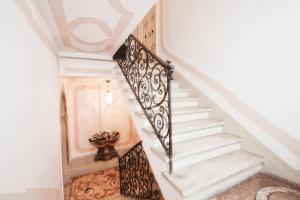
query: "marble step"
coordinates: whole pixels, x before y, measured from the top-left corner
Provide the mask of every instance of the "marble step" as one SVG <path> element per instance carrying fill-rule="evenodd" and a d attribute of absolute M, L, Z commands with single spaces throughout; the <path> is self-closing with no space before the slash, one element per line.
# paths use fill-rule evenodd
<path fill-rule="evenodd" d="M 185 97 L 183 98 L 172 98 L 172 109 L 179 108 L 193 107 L 197 107 L 199 102 L 199 98 L 189 97 Z M 136 109 L 139 110 L 140 106 L 138 103 L 138 101 L 134 98 L 132 98 L 128 100 L 132 103 L 136 103 Z"/>
<path fill-rule="evenodd" d="M 172 113 L 173 115 L 188 114 L 196 113 L 201 112 L 209 112 L 212 110 L 208 107 L 185 107 L 183 108 L 178 108 L 172 109 Z"/>
<path fill-rule="evenodd" d="M 177 123 L 191 121 L 204 119 L 208 119 L 210 110 L 209 108 L 191 107 L 187 108 L 176 108 L 172 110 L 172 119 L 173 123 Z M 146 117 L 143 111 L 138 111 L 140 112 L 136 112 L 137 116 L 138 116 L 144 119 L 144 123 L 145 127 L 150 127 L 150 125 L 149 121 Z"/>
<path fill-rule="evenodd" d="M 125 78 L 123 79 L 119 79 L 119 81 L 123 86 L 124 89 L 130 89 L 130 87 L 126 79 Z M 171 82 L 171 89 L 180 88 L 180 83 L 178 81 L 174 80 Z"/>
<path fill-rule="evenodd" d="M 189 91 L 190 91 L 189 89 L 179 88 L 172 88 L 172 98 L 181 97 L 188 97 L 189 95 Z M 132 93 L 131 89 L 128 88 L 124 90 L 125 93 L 128 98 L 135 98 L 135 96 L 133 92 Z"/>
<path fill-rule="evenodd" d="M 123 80 L 124 79 L 125 81 L 125 77 L 123 73 L 119 67 L 117 70 L 116 68 L 116 73 L 115 74 L 117 79 L 119 80 Z M 171 81 L 176 81 L 177 79 L 177 77 L 173 75 L 173 80 Z"/>
<path fill-rule="evenodd" d="M 213 119 L 204 119 L 202 120 L 197 120 L 179 123 L 173 123 L 173 136 L 172 138 L 174 143 L 193 139 L 198 138 L 205 137 L 210 135 L 219 134 L 223 132 L 223 130 L 224 122 L 219 120 Z M 143 131 L 154 139 L 156 145 L 160 145 L 160 143 L 151 127 L 147 127 L 149 128 L 143 128 Z"/>
<path fill-rule="evenodd" d="M 227 189 L 251 176 L 256 173 L 260 170 L 262 166 L 264 161 L 261 157 L 244 151 L 236 151 L 215 158 L 204 161 L 194 165 L 174 170 L 173 174 L 169 174 L 169 172 L 165 171 L 162 174 L 169 182 L 179 193 L 185 200 L 198 200 L 207 199 L 213 195 L 226 189 Z"/>
<path fill-rule="evenodd" d="M 173 143 L 173 169 L 175 170 L 184 167 L 192 165 L 196 163 L 216 157 L 230 152 L 236 151 L 240 149 L 241 138 L 232 135 L 226 134 L 217 134 L 215 135 L 209 136 L 195 139 L 177 143 Z M 169 163 L 169 159 L 164 150 L 161 146 L 152 147 L 151 150 L 159 157 Z"/>

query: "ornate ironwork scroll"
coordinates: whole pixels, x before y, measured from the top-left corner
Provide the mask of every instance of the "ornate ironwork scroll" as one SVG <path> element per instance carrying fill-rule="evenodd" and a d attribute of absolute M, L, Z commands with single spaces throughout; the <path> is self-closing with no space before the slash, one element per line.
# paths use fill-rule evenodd
<path fill-rule="evenodd" d="M 144 199 L 158 200 L 163 199 L 157 183 L 153 174 L 146 155 L 144 151 L 142 146 L 142 142 L 140 142 L 137 144 L 123 156 L 119 158 L 120 183 L 120 194 L 124 195 L 137 198 Z"/>
<path fill-rule="evenodd" d="M 172 126 L 171 103 L 171 83 L 173 71 L 173 68 L 170 64 L 170 62 L 166 63 L 148 49 L 137 39 L 131 34 L 125 42 L 116 53 L 113 58 L 119 65 L 136 98 L 150 123 L 155 133 L 169 157 L 170 172 L 172 172 Z"/>

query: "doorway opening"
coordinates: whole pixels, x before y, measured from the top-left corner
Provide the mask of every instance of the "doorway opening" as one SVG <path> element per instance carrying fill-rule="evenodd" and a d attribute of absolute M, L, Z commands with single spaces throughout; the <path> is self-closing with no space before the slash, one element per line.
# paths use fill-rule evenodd
<path fill-rule="evenodd" d="M 63 91 L 61 95 L 60 115 L 61 131 L 61 151 L 62 167 L 62 171 L 64 188 L 67 188 L 70 184 L 71 182 L 69 164 L 70 166 L 69 150 L 69 146 L 68 127 L 68 117 L 66 97 L 64 91 Z M 65 191 L 64 191 L 65 193 L 67 192 Z"/>

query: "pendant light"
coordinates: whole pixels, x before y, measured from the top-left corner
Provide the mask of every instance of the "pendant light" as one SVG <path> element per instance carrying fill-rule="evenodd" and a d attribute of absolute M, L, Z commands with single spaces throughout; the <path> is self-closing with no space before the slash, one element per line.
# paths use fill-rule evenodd
<path fill-rule="evenodd" d="M 110 92 L 109 86 L 110 80 L 106 80 L 107 86 L 107 90 L 104 96 L 104 103 L 108 105 L 112 104 L 113 102 L 113 98 L 111 93 Z"/>

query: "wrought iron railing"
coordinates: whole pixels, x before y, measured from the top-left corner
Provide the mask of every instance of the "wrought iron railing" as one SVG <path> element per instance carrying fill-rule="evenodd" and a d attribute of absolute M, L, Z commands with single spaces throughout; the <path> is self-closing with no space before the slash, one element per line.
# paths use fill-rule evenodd
<path fill-rule="evenodd" d="M 173 71 L 173 68 L 170 61 L 166 62 L 162 60 L 148 49 L 136 38 L 132 35 L 130 35 L 123 45 L 119 49 L 113 57 L 113 58 L 119 65 L 136 98 L 156 135 L 166 152 L 169 158 L 169 170 L 172 174 L 172 129 L 171 94 L 171 83 Z"/>
<path fill-rule="evenodd" d="M 123 195 L 137 198 L 142 199 L 159 200 L 163 199 L 157 183 L 153 174 L 146 155 L 144 151 L 142 146 L 142 142 L 139 142 L 124 155 L 121 157 L 119 157 L 120 186 L 120 193 Z"/>

